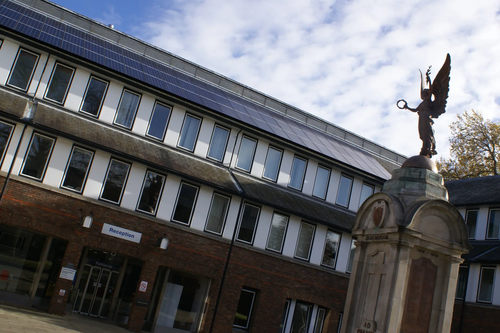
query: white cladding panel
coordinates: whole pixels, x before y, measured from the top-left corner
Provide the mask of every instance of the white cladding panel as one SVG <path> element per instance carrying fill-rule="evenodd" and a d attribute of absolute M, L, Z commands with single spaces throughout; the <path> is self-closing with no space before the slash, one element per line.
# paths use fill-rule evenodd
<path fill-rule="evenodd" d="M 102 151 L 96 151 L 94 157 L 91 169 L 90 169 L 86 185 L 83 193 L 84 195 L 94 199 L 98 199 L 100 194 L 101 189 L 108 167 L 110 160 L 111 155 Z"/>
<path fill-rule="evenodd" d="M 301 219 L 293 215 L 289 217 L 288 227 L 285 236 L 285 240 L 282 253 L 287 256 L 294 257 L 299 232 L 301 223 Z"/>
<path fill-rule="evenodd" d="M 202 231 L 204 230 L 208 212 L 210 208 L 213 193 L 213 189 L 206 186 L 201 186 L 198 193 L 198 197 L 196 201 L 192 218 L 191 223 L 191 228 Z"/>
<path fill-rule="evenodd" d="M 121 207 L 134 211 L 138 202 L 140 193 L 146 172 L 146 166 L 136 163 L 132 163 L 131 168 L 130 166 L 129 174 L 123 194 L 121 203 Z"/>
<path fill-rule="evenodd" d="M 77 68 L 74 74 L 73 80 L 70 87 L 66 100 L 64 107 L 74 112 L 78 112 L 90 78 L 90 72 L 86 71 L 85 69 Z"/>
<path fill-rule="evenodd" d="M 314 264 L 320 265 L 321 263 L 324 250 L 325 243 L 327 230 L 327 227 L 323 225 L 316 225 L 316 231 L 312 249 L 310 262 Z"/>
<path fill-rule="evenodd" d="M 150 118 L 154 107 L 155 99 L 153 96 L 147 94 L 143 94 L 140 103 L 132 129 L 132 132 L 136 133 L 140 135 L 145 135 L 147 130 Z"/>
<path fill-rule="evenodd" d="M 480 208 L 478 214 L 476 225 L 476 232 L 475 239 L 478 240 L 485 240 L 486 238 L 488 225 L 489 211 L 489 207 L 483 207 L 485 206 L 481 207 Z"/>
<path fill-rule="evenodd" d="M 45 175 L 44 179 L 44 183 L 55 187 L 59 187 L 70 155 L 73 144 L 73 142 L 67 139 L 61 138 L 59 136 L 56 140 Z"/>
<path fill-rule="evenodd" d="M 230 205 L 226 219 L 225 227 L 223 233 L 223 237 L 227 239 L 232 239 L 234 230 L 239 222 L 238 220 L 238 216 L 240 205 L 242 201 L 241 197 L 237 197 L 233 196 L 234 197 L 231 197 Z"/>
<path fill-rule="evenodd" d="M 273 214 L 273 209 L 269 207 L 263 206 L 261 209 L 259 221 L 258 221 L 256 233 L 255 232 L 254 246 L 258 248 L 265 249 L 267 241 L 267 237 L 270 229 L 270 226 Z"/>
<path fill-rule="evenodd" d="M 124 86 L 112 80 L 109 85 L 100 114 L 99 119 L 100 120 L 107 123 L 113 123 L 115 115 L 123 90 Z"/>
<path fill-rule="evenodd" d="M 207 155 L 210 141 L 212 133 L 215 123 L 212 119 L 206 118 L 202 118 L 201 128 L 200 128 L 197 142 L 195 148 L 194 154 L 200 157 L 205 158 Z"/>
<path fill-rule="evenodd" d="M 342 233 L 342 235 L 339 248 L 337 261 L 336 264 L 336 270 L 343 272 L 346 272 L 349 259 L 350 252 L 352 239 L 351 235 L 346 233 Z"/>
<path fill-rule="evenodd" d="M 19 44 L 15 44 L 8 40 L 4 40 L 0 48 L 0 82 L 5 85 L 7 81 L 9 75 L 19 48 Z"/>
<path fill-rule="evenodd" d="M 177 144 L 184 119 L 185 115 L 185 110 L 177 106 L 174 106 L 171 116 L 165 139 L 165 143 L 170 146 L 175 147 Z"/>

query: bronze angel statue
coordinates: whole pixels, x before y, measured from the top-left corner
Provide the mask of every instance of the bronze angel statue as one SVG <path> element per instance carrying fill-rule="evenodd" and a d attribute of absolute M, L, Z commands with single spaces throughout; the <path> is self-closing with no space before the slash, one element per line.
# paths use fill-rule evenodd
<path fill-rule="evenodd" d="M 435 142 L 434 133 L 432 126 L 434 123 L 432 119 L 435 119 L 445 112 L 449 89 L 450 74 L 451 66 L 451 59 L 449 54 L 447 54 L 446 60 L 436 76 L 432 84 L 430 77 L 430 65 L 425 75 L 425 81 L 422 73 L 420 70 L 421 78 L 421 91 L 420 93 L 422 101 L 416 108 L 410 108 L 405 100 L 400 100 L 396 103 L 399 109 L 406 109 L 417 113 L 419 117 L 418 127 L 420 139 L 423 143 L 420 155 L 426 156 L 430 158 L 437 153 L 435 149 Z"/>

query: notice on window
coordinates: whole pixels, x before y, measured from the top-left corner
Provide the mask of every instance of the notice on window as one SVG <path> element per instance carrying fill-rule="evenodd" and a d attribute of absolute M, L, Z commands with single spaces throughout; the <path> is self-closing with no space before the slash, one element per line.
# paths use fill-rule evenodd
<path fill-rule="evenodd" d="M 76 270 L 71 268 L 63 267 L 62 269 L 59 277 L 63 279 L 69 280 L 73 281 L 76 273 Z"/>

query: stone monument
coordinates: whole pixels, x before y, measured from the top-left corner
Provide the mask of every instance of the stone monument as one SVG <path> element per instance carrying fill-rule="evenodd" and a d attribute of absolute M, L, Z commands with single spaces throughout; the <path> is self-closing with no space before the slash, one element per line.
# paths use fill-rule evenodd
<path fill-rule="evenodd" d="M 401 168 L 394 171 L 391 179 L 385 183 L 382 191 L 369 197 L 359 209 L 352 233 L 356 239 L 356 248 L 342 324 L 342 333 L 370 333 L 374 332 L 399 333 L 435 333 L 450 332 L 459 265 L 462 261 L 461 255 L 468 252 L 470 248 L 465 222 L 455 207 L 448 202 L 448 195 L 441 176 L 430 158 L 435 153 L 433 136 L 429 139 L 429 128 L 423 128 L 427 133 L 422 134 L 421 122 L 419 119 L 419 129 L 423 144 L 420 154 L 408 159 Z M 426 92 L 424 101 L 415 110 L 430 114 L 435 111 L 429 96 L 430 92 Z M 448 80 L 440 80 L 449 83 L 449 54 L 444 66 Z M 440 101 L 443 114 L 446 101 Z M 426 121 L 431 119 L 426 115 Z"/>

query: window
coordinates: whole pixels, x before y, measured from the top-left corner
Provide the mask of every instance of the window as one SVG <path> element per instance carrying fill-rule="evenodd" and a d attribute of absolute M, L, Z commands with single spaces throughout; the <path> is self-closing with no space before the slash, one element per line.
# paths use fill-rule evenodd
<path fill-rule="evenodd" d="M 163 141 L 166 131 L 170 116 L 172 108 L 171 107 L 158 102 L 156 102 L 151 116 L 147 132 L 147 135 Z"/>
<path fill-rule="evenodd" d="M 312 195 L 323 199 L 327 198 L 326 197 L 327 191 L 329 183 L 330 175 L 330 169 L 320 166 L 318 166 Z"/>
<path fill-rule="evenodd" d="M 492 238 L 497 239 L 499 238 L 500 218 L 500 209 L 491 209 L 489 213 L 488 233 L 488 237 L 486 238 Z"/>
<path fill-rule="evenodd" d="M 340 181 L 337 197 L 336 202 L 336 204 L 346 207 L 348 207 L 351 193 L 352 183 L 353 179 L 342 174 Z"/>
<path fill-rule="evenodd" d="M 297 301 L 295 307 L 293 315 L 291 328 L 290 333 L 307 333 L 310 325 L 311 315 L 312 310 L 313 306 L 312 304 L 304 303 Z"/>
<path fill-rule="evenodd" d="M 475 239 L 476 227 L 477 220 L 478 214 L 478 210 L 467 210 L 466 215 L 466 224 L 469 237 L 469 239 Z"/>
<path fill-rule="evenodd" d="M 59 63 L 56 63 L 50 80 L 45 94 L 45 98 L 56 102 L 62 104 L 64 104 L 71 82 L 74 73 L 74 69 Z"/>
<path fill-rule="evenodd" d="M 193 116 L 189 114 L 186 114 L 183 125 L 181 131 L 178 144 L 179 147 L 184 148 L 192 152 L 194 149 L 196 144 L 197 138 L 201 123 L 201 119 L 197 117 Z"/>
<path fill-rule="evenodd" d="M 105 179 L 103 187 L 101 193 L 100 198 L 106 201 L 118 204 L 120 203 L 123 192 L 130 168 L 130 164 L 126 163 L 113 159 L 111 159 Z"/>
<path fill-rule="evenodd" d="M 295 251 L 295 257 L 301 259 L 305 260 L 309 260 L 312 246 L 315 232 L 315 225 L 308 223 L 302 222 L 300 228 Z"/>
<path fill-rule="evenodd" d="M 335 268 L 336 260 L 338 256 L 338 250 L 340 242 L 340 234 L 336 233 L 331 230 L 327 230 L 324 250 L 323 255 L 322 262 L 321 264 L 328 267 Z"/>
<path fill-rule="evenodd" d="M 283 313 L 281 322 L 280 327 L 280 333 L 285 333 L 286 325 L 290 308 L 290 300 L 287 299 L 285 303 L 284 311 Z"/>
<path fill-rule="evenodd" d="M 211 140 L 210 145 L 208 152 L 207 157 L 211 158 L 220 162 L 223 162 L 224 154 L 226 150 L 229 134 L 229 130 L 218 125 L 215 125 Z"/>
<path fill-rule="evenodd" d="M 239 328 L 248 329 L 249 327 L 253 307 L 255 300 L 256 292 L 252 290 L 248 289 L 242 289 L 241 291 L 234 322 L 233 326 Z"/>
<path fill-rule="evenodd" d="M 290 176 L 290 180 L 288 186 L 295 189 L 300 190 L 302 190 L 302 187 L 304 179 L 305 172 L 307 164 L 307 160 L 304 159 L 299 157 L 295 156 L 293 162 L 291 171 Z"/>
<path fill-rule="evenodd" d="M 241 141 L 239 153 L 236 165 L 237 168 L 250 172 L 252 164 L 257 143 L 257 141 L 253 139 L 244 136 Z"/>
<path fill-rule="evenodd" d="M 7 147 L 10 141 L 11 135 L 13 131 L 14 126 L 10 124 L 0 121 L 0 165 L 3 160 L 6 150 Z"/>
<path fill-rule="evenodd" d="M 367 198 L 371 196 L 374 192 L 374 187 L 365 183 L 363 183 L 360 197 L 359 206 L 361 206 Z"/>
<path fill-rule="evenodd" d="M 252 244 L 254 238 L 257 222 L 259 217 L 260 209 L 259 207 L 246 203 L 244 205 L 243 212 L 240 223 L 238 231 L 237 238 L 240 241 Z"/>
<path fill-rule="evenodd" d="M 136 209 L 139 211 L 150 214 L 155 215 L 157 210 L 158 205 L 162 192 L 164 183 L 166 177 L 151 171 L 147 171 L 142 187 L 140 198 Z"/>
<path fill-rule="evenodd" d="M 355 251 L 356 247 L 355 243 L 355 239 L 352 239 L 351 242 L 351 247 L 349 255 L 349 258 L 346 270 L 347 273 L 350 273 L 352 269 L 354 259 L 355 255 Z"/>
<path fill-rule="evenodd" d="M 181 223 L 185 224 L 189 224 L 193 213 L 194 207 L 198 192 L 198 187 L 190 185 L 185 183 L 181 183 L 174 211 L 173 213 L 172 220 Z"/>
<path fill-rule="evenodd" d="M 314 330 L 314 333 L 321 333 L 323 330 L 324 322 L 326 315 L 326 310 L 323 308 L 319 308 L 317 313 L 316 318 Z"/>
<path fill-rule="evenodd" d="M 278 174 L 280 166 L 282 155 L 282 150 L 270 146 L 269 148 L 264 166 L 264 170 L 263 177 L 276 182 Z"/>
<path fill-rule="evenodd" d="M 281 253 L 283 245 L 288 224 L 288 217 L 274 212 L 272 219 L 268 238 L 266 246 L 266 249 Z"/>
<path fill-rule="evenodd" d="M 99 113 L 101 109 L 108 86 L 108 82 L 102 80 L 95 77 L 91 76 L 88 84 L 86 90 L 82 103 L 80 110 L 91 115 L 98 117 Z"/>
<path fill-rule="evenodd" d="M 458 278 L 456 290 L 456 294 L 455 298 L 458 299 L 464 299 L 467 286 L 467 280 L 468 274 L 469 272 L 468 267 L 462 266 L 460 266 L 458 276 Z"/>
<path fill-rule="evenodd" d="M 119 103 L 115 117 L 114 123 L 122 126 L 129 129 L 131 128 L 135 118 L 136 112 L 138 108 L 141 97 L 141 95 L 128 90 L 124 88 L 121 99 Z"/>
<path fill-rule="evenodd" d="M 94 152 L 75 146 L 74 146 L 68 163 L 66 169 L 61 186 L 63 188 L 80 193 L 82 193 L 83 189 L 88 173 L 89 169 L 94 153 Z"/>
<path fill-rule="evenodd" d="M 33 76 L 39 57 L 39 55 L 28 51 L 23 49 L 19 49 L 18 53 L 7 82 L 8 85 L 18 88 L 24 91 L 28 91 L 29 84 Z"/>
<path fill-rule="evenodd" d="M 31 140 L 30 145 L 23 164 L 21 174 L 25 176 L 39 180 L 43 178 L 55 141 L 55 139 L 36 133 L 34 133 Z"/>
<path fill-rule="evenodd" d="M 280 327 L 280 333 L 322 333 L 326 314 L 326 309 L 313 304 L 298 300 L 293 300 L 287 299 L 285 305 L 284 312 L 282 317 L 282 321 Z"/>
<path fill-rule="evenodd" d="M 481 267 L 481 274 L 480 278 L 478 294 L 477 299 L 478 302 L 491 303 L 492 301 L 493 295 L 494 279 L 495 267 Z"/>
<path fill-rule="evenodd" d="M 214 193 L 210 210 L 209 211 L 207 220 L 205 228 L 206 231 L 221 235 L 223 230 L 230 202 L 230 198 L 216 193 Z"/>

